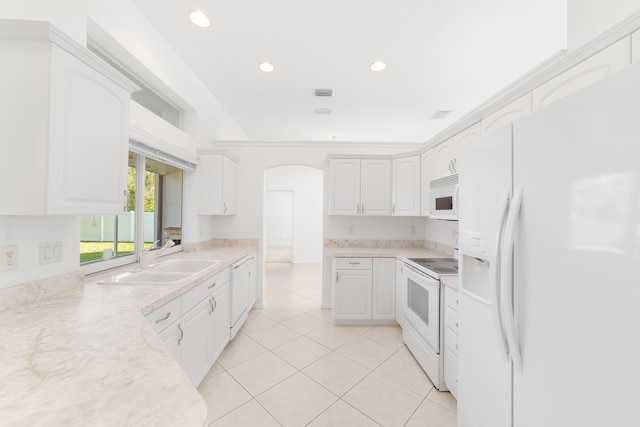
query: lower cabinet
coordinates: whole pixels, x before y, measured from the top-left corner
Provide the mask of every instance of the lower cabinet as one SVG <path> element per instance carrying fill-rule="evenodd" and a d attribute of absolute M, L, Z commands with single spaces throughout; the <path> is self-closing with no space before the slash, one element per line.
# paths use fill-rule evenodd
<path fill-rule="evenodd" d="M 458 380 L 457 369 L 458 337 L 458 291 L 448 286 L 444 286 L 445 300 L 445 313 L 444 317 L 445 329 L 444 375 L 444 380 L 447 387 L 453 396 L 457 398 L 457 384 Z"/>
<path fill-rule="evenodd" d="M 196 386 L 200 383 L 224 348 L 230 339 L 230 324 L 229 271 L 225 270 L 186 293 L 180 297 L 146 316 L 171 354 L 181 367 L 192 383 Z"/>
<path fill-rule="evenodd" d="M 334 258 L 333 309 L 334 323 L 395 323 L 395 258 Z"/>
<path fill-rule="evenodd" d="M 396 284 L 395 289 L 395 317 L 396 321 L 400 326 L 404 326 L 404 316 L 403 307 L 405 303 L 406 297 L 406 279 L 404 273 L 404 263 L 401 259 L 396 259 L 395 264 L 396 271 L 395 272 L 395 280 Z"/>

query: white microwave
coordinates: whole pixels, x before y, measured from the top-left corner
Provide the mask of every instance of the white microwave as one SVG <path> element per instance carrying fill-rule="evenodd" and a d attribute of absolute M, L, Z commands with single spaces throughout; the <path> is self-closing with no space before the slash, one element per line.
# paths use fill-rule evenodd
<path fill-rule="evenodd" d="M 429 218 L 435 219 L 452 220 L 458 220 L 458 174 L 434 180 L 430 182 L 429 199 Z"/>

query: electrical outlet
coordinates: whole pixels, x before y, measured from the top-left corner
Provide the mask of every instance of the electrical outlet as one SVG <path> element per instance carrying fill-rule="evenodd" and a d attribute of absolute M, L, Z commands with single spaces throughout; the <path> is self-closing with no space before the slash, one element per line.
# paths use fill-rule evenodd
<path fill-rule="evenodd" d="M 9 271 L 16 270 L 18 266 L 18 245 L 8 245 L 0 248 L 0 271 Z"/>

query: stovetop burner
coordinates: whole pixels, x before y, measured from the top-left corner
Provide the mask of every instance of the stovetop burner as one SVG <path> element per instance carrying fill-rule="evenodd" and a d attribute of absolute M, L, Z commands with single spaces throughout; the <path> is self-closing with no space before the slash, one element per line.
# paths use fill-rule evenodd
<path fill-rule="evenodd" d="M 406 259 L 411 264 L 428 274 L 439 279 L 441 275 L 458 275 L 458 260 L 454 258 L 408 258 Z"/>

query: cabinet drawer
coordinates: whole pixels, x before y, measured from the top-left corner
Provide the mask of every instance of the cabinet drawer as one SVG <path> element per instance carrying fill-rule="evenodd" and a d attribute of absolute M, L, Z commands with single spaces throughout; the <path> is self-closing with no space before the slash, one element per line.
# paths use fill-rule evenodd
<path fill-rule="evenodd" d="M 445 304 L 449 307 L 450 307 L 457 312 L 458 310 L 458 291 L 448 286 L 445 286 Z"/>
<path fill-rule="evenodd" d="M 228 281 L 230 276 L 229 269 L 226 269 L 222 272 L 221 272 L 192 289 L 182 296 L 183 303 L 182 306 L 185 313 L 218 289 Z"/>
<path fill-rule="evenodd" d="M 360 270 L 364 269 L 369 270 L 373 268 L 373 258 L 335 258 L 335 267 L 337 270 L 341 270 L 356 269 Z"/>
<path fill-rule="evenodd" d="M 182 314 L 181 309 L 181 298 L 177 298 L 145 316 L 147 320 L 151 325 L 156 333 L 158 333 L 162 331 L 180 318 Z"/>
<path fill-rule="evenodd" d="M 451 328 L 456 334 L 458 331 L 458 313 L 447 306 L 445 310 L 445 326 Z"/>
<path fill-rule="evenodd" d="M 445 329 L 445 344 L 446 348 L 456 355 L 457 355 L 458 349 L 458 337 L 457 333 L 447 326 Z"/>

